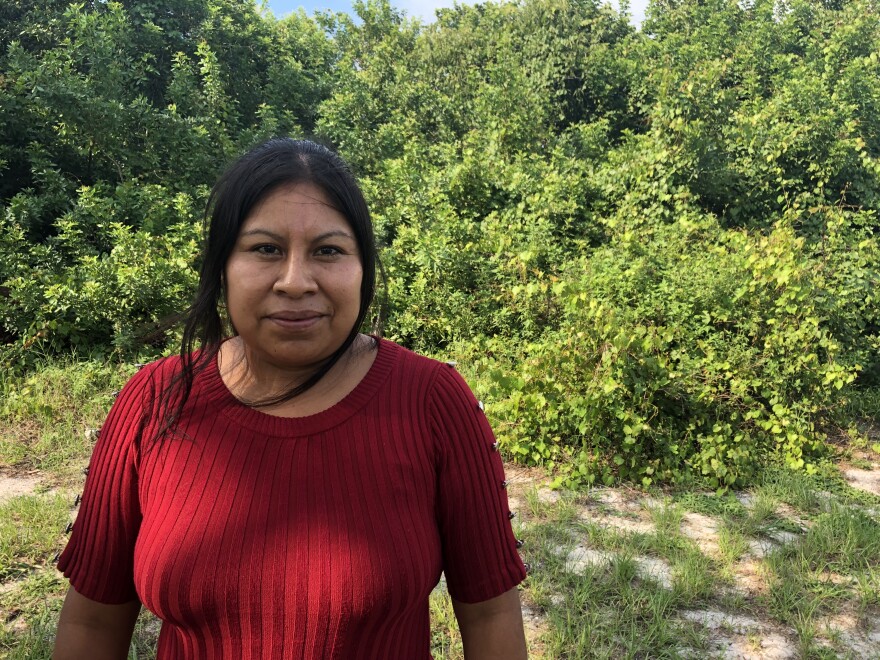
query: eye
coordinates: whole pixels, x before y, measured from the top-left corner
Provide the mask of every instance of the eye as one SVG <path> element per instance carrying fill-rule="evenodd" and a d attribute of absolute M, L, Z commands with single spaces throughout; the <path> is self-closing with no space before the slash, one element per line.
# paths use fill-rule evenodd
<path fill-rule="evenodd" d="M 253 246 L 252 251 L 262 255 L 273 256 L 281 253 L 278 247 L 270 244 L 262 244 Z"/>
<path fill-rule="evenodd" d="M 317 256 L 324 257 L 332 257 L 343 254 L 342 250 L 334 246 L 321 246 L 316 251 Z"/>

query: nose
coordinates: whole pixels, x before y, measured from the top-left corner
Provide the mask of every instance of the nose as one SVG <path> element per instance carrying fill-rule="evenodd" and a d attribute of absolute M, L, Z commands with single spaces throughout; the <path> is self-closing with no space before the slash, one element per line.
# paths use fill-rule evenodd
<path fill-rule="evenodd" d="M 317 291 L 317 284 L 313 270 L 307 258 L 296 255 L 291 254 L 281 263 L 273 287 L 273 292 L 292 297 L 299 297 Z"/>

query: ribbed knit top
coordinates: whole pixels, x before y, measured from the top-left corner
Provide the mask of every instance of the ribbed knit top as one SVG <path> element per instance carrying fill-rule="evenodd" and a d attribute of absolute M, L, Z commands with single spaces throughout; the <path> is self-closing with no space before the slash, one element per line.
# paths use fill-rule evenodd
<path fill-rule="evenodd" d="M 160 416 L 153 414 L 143 426 L 144 410 L 175 373 L 179 361 L 172 357 L 147 366 L 132 378 L 120 394 L 103 427 L 92 458 L 79 515 L 59 566 L 80 594 L 106 604 L 138 599 L 163 620 L 158 659 L 194 658 L 429 658 L 429 595 L 444 570 L 451 596 L 468 604 L 499 596 L 526 576 L 509 522 L 503 468 L 489 425 L 472 393 L 453 367 L 414 354 L 382 339 L 373 365 L 355 389 L 330 409 L 302 418 L 279 418 L 241 404 L 224 385 L 215 361 L 198 379 L 175 434 L 149 442 Z"/>

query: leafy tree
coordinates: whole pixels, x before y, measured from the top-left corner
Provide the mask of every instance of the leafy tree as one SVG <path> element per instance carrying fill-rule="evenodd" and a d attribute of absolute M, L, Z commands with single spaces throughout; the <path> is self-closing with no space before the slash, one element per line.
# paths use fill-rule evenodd
<path fill-rule="evenodd" d="M 174 336 L 164 321 L 185 306 L 194 283 L 198 224 L 209 186 L 227 161 L 256 142 L 277 134 L 316 135 L 339 148 L 361 177 L 382 246 L 389 291 L 388 335 L 418 350 L 457 359 L 488 406 L 506 452 L 522 462 L 549 465 L 568 483 L 699 481 L 720 489 L 747 482 L 768 461 L 810 471 L 820 470 L 847 394 L 880 386 L 878 207 L 880 186 L 880 20 L 871 0 L 752 0 L 655 0 L 640 31 L 598 0 L 533 0 L 444 8 L 430 26 L 408 18 L 386 0 L 359 0 L 353 17 L 328 12 L 274 19 L 250 0 L 194 0 L 61 3 L 50 0 L 17 0 L 0 8 L 0 328 L 7 364 L 25 368 L 35 350 L 62 352 L 72 349 L 118 355 L 169 350 Z"/>

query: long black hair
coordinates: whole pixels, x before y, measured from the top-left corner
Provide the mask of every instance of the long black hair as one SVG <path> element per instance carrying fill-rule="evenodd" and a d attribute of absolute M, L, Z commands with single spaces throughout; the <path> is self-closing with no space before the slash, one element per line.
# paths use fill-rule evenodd
<path fill-rule="evenodd" d="M 303 183 L 313 184 L 322 190 L 333 208 L 344 216 L 353 231 L 359 250 L 363 274 L 358 317 L 342 345 L 305 381 L 276 396 L 249 405 L 266 406 L 289 400 L 308 390 L 324 377 L 353 344 L 366 318 L 375 295 L 377 266 L 380 268 L 370 214 L 366 202 L 354 176 L 345 162 L 327 147 L 311 141 L 286 138 L 274 138 L 246 152 L 224 172 L 211 191 L 205 216 L 206 232 L 197 293 L 186 315 L 180 351 L 180 369 L 163 395 L 166 416 L 160 434 L 175 424 L 188 400 L 195 377 L 215 360 L 223 341 L 236 331 L 221 317 L 220 308 L 224 301 L 223 274 L 241 228 L 255 206 L 280 187 Z"/>

